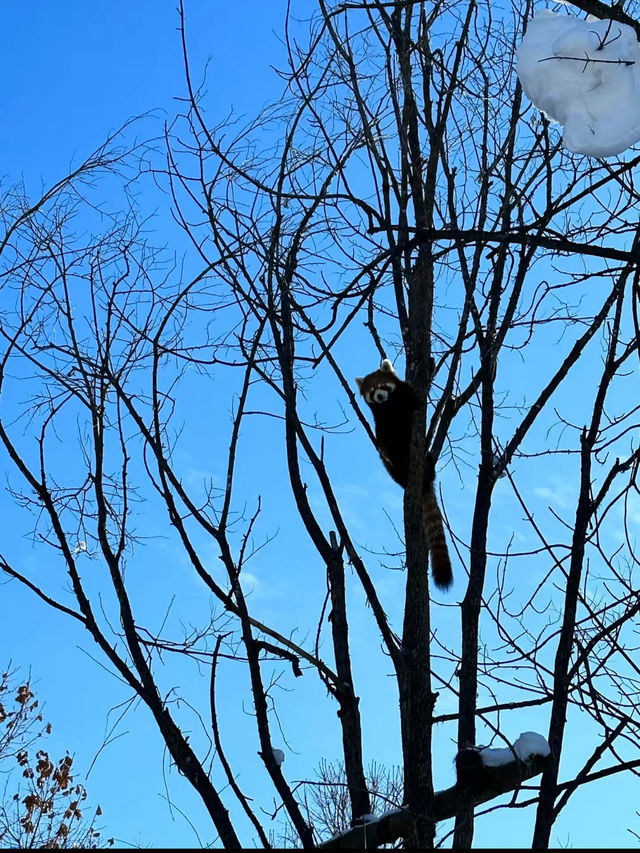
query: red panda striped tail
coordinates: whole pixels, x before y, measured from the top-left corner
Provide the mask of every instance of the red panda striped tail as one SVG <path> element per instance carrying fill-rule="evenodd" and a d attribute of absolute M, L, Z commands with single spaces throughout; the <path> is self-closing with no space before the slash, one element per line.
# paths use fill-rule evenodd
<path fill-rule="evenodd" d="M 453 584 L 453 574 L 446 541 L 442 516 L 434 494 L 431 490 L 423 494 L 422 501 L 424 527 L 431 560 L 431 571 L 434 582 L 439 589 L 446 590 Z"/>

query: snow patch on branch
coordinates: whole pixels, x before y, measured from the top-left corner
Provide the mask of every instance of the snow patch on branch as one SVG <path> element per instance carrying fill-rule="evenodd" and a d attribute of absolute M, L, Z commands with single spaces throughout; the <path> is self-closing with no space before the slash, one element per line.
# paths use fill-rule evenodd
<path fill-rule="evenodd" d="M 517 54 L 517 73 L 524 91 L 536 107 L 554 121 L 564 125 L 563 144 L 569 151 L 600 157 L 615 156 L 640 140 L 640 45 L 632 28 L 616 21 L 591 18 L 585 21 L 570 15 L 561 15 L 542 9 L 530 22 Z"/>
<path fill-rule="evenodd" d="M 534 732 L 525 732 L 520 735 L 513 745 L 513 749 L 509 748 L 480 748 L 480 756 L 485 767 L 496 767 L 508 764 L 516 760 L 526 761 L 537 755 L 544 757 L 550 755 L 550 749 L 546 740 L 541 734 Z"/>

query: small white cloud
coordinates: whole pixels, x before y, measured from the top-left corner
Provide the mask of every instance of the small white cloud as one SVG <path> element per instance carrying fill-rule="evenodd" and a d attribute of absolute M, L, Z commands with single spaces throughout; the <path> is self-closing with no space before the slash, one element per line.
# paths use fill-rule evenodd
<path fill-rule="evenodd" d="M 570 506 L 569 494 L 569 490 L 560 486 L 553 488 L 540 486 L 533 489 L 534 495 L 548 502 L 553 506 L 565 509 Z"/>
<path fill-rule="evenodd" d="M 205 485 L 207 486 L 214 481 L 214 476 L 212 472 L 208 470 L 187 465 L 180 475 L 184 484 L 191 486 L 200 486 Z"/>
<path fill-rule="evenodd" d="M 624 509 L 620 503 L 619 507 L 621 515 L 626 509 L 627 518 L 630 525 L 636 528 L 640 526 L 640 497 L 634 492 L 629 492 Z"/>
<path fill-rule="evenodd" d="M 258 593 L 261 591 L 261 584 L 258 578 L 252 573 L 243 568 L 240 577 L 245 594 Z"/>

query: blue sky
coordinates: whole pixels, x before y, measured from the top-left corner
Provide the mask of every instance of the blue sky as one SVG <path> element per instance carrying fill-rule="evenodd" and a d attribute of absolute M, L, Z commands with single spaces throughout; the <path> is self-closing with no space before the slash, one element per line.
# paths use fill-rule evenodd
<path fill-rule="evenodd" d="M 185 94 L 176 3 L 148 0 L 87 3 L 79 0 L 56 4 L 38 0 L 28 4 L 2 4 L 0 36 L 0 70 L 3 82 L 0 160 L 4 186 L 22 179 L 35 197 L 42 185 L 66 173 L 132 116 L 153 113 L 141 126 L 141 136 L 161 133 L 163 120 L 173 118 L 177 99 Z M 86 770 L 120 712 L 106 712 L 129 695 L 88 656 L 95 653 L 84 632 L 13 585 L 2 587 L 2 596 L 10 604 L 0 621 L 1 659 L 31 671 L 52 726 L 51 753 L 73 752 L 78 770 Z M 189 47 L 194 67 L 200 75 L 208 59 L 208 103 L 218 120 L 230 113 L 250 117 L 278 94 L 282 84 L 270 65 L 285 64 L 281 36 L 287 3 L 276 0 L 250 0 L 242 4 L 186 0 Z M 145 711 L 128 714 L 117 739 L 100 754 L 87 781 L 91 804 L 102 805 L 105 831 L 121 841 L 148 846 L 199 846 L 197 837 L 185 818 L 167 808 L 161 740 Z M 173 777 L 169 784 L 175 802 L 200 829 L 204 844 L 212 839 L 208 827 L 202 834 L 202 809 L 185 784 Z M 26 536 L 13 540 L 23 565 L 45 571 Z M 190 579 L 186 599 L 194 614 L 209 612 L 202 588 Z M 24 519 L 15 518 L 16 528 L 10 521 L 14 508 L 4 495 L 4 531 L 26 530 Z M 203 466 L 198 458 L 183 460 L 195 472 Z M 310 3 L 294 0 L 293 6 L 305 14 Z M 175 233 L 158 238 L 160 243 L 176 237 Z M 194 691 L 204 683 L 194 676 Z"/>
<path fill-rule="evenodd" d="M 98 146 L 107 134 L 132 117 L 152 110 L 170 117 L 175 109 L 175 98 L 184 95 L 176 3 L 147 0 L 86 3 L 75 0 L 56 5 L 37 0 L 24 6 L 13 3 L 3 5 L 0 61 L 4 80 L 3 106 L 2 163 L 11 164 L 11 175 L 22 172 L 34 181 L 43 175 L 61 173 L 72 161 Z M 196 69 L 210 56 L 209 90 L 221 116 L 232 109 L 242 114 L 252 114 L 280 90 L 279 80 L 269 67 L 284 57 L 280 36 L 287 3 L 276 0 L 266 3 L 255 0 L 243 4 L 241 35 L 237 5 L 193 0 L 187 4 L 189 46 Z M 308 8 L 308 0 L 294 0 L 294 7 Z"/>
<path fill-rule="evenodd" d="M 0 160 L 6 185 L 23 178 L 30 192 L 67 171 L 131 116 L 152 113 L 141 125 L 141 135 L 160 132 L 185 91 L 175 2 L 66 2 L 60 5 L 38 0 L 29 4 L 4 4 L 1 15 L 0 66 L 3 82 Z M 0 626 L 1 659 L 31 670 L 54 727 L 52 752 L 73 751 L 78 769 L 88 769 L 128 695 L 118 681 L 103 671 L 84 632 L 14 585 L 0 587 L 7 603 Z M 102 805 L 105 831 L 121 841 L 148 846 L 198 846 L 211 840 L 211 832 L 198 800 L 174 772 L 165 777 L 161 740 L 145 708 L 136 708 L 116 727 L 116 738 L 99 754 L 87 782 L 91 803 Z M 193 68 L 201 70 L 209 57 L 207 105 L 213 124 L 231 112 L 250 117 L 279 95 L 282 83 L 270 66 L 284 65 L 284 48 L 280 36 L 286 8 L 284 0 L 248 0 L 242 3 L 186 0 L 187 30 Z M 248 564 L 256 584 L 250 600 L 259 619 L 276 620 L 286 628 L 309 627 L 295 638 L 311 647 L 318 611 L 307 601 L 324 596 L 324 571 L 303 533 L 286 529 L 292 500 L 280 487 L 284 457 L 263 450 L 278 445 L 278 423 L 267 419 L 252 433 L 237 476 L 249 495 L 256 466 L 266 482 L 261 536 L 275 539 Z M 176 595 L 180 611 L 196 624 L 208 616 L 209 600 L 174 541 L 164 536 L 162 511 L 150 500 L 141 523 L 154 540 L 137 551 L 128 568 L 137 603 L 151 624 Z M 341 506 L 361 542 L 380 550 L 387 543 L 384 510 L 401 515 L 401 496 L 362 437 L 328 437 L 327 454 L 333 454 Z M 321 758 L 339 759 L 339 736 L 335 707 L 325 700 L 323 687 L 310 672 L 302 679 L 283 678 L 279 689 L 280 717 L 287 737 L 285 770 L 289 780 L 308 778 Z M 385 690 L 392 673 L 378 654 L 373 672 L 369 661 L 379 644 L 361 592 L 350 579 L 351 633 L 362 709 L 367 709 L 365 744 L 367 758 L 392 766 L 400 754 L 396 726 L 395 690 Z M 241 785 L 259 793 L 265 780 L 257 766 L 244 672 L 229 666 L 224 672 L 221 697 L 234 711 L 222 722 Z M 204 385 L 194 376 L 185 390 L 196 403 L 191 420 L 185 408 L 185 434 L 177 462 L 195 484 L 206 475 L 223 476 L 213 451 L 227 429 L 199 418 Z M 26 536 L 27 524 L 6 494 L 0 498 L 11 557 L 46 579 L 51 567 Z M 629 842 L 624 825 L 603 827 L 601 836 L 579 819 L 586 800 L 576 801 L 558 832 L 557 842 L 586 846 L 597 837 L 622 845 Z M 523 829 L 533 812 L 503 811 L 500 834 L 479 820 L 477 842 L 509 847 L 512 839 L 527 837 Z M 451 467 L 439 475 L 452 518 L 466 524 L 472 489 Z M 437 731 L 438 789 L 454 782 L 455 729 L 451 722 Z M 165 684 L 175 677 L 195 705 L 206 697 L 207 681 L 195 668 L 166 666 Z M 455 635 L 464 586 L 459 574 L 454 591 L 434 616 L 442 637 Z M 491 532 L 500 540 L 516 526 L 516 509 L 503 481 L 496 490 L 495 507 L 505 509 Z M 379 569 L 375 579 L 391 613 L 402 599 L 402 574 Z M 568 465 L 559 463 L 552 476 L 537 483 L 540 513 L 546 510 L 549 493 L 562 497 Z M 546 732 L 545 710 L 505 720 L 505 733 L 514 738 L 527 729 Z M 360 352 L 351 342 L 341 354 L 353 359 L 353 376 L 372 368 L 373 350 Z M 539 364 L 528 364 L 503 377 L 506 383 L 540 380 Z M 180 237 L 160 209 L 158 242 L 180 247 Z M 593 802 L 620 798 L 616 777 L 593 788 Z M 327 420 L 341 420 L 340 401 L 335 394 L 321 404 Z M 313 6 L 312 0 L 292 0 L 292 12 L 304 18 Z M 223 392 L 216 387 L 204 393 L 228 409 Z M 573 720 L 574 731 L 589 734 L 588 723 Z M 155 195 L 150 202 L 154 210 L 167 201 Z M 472 453 L 467 464 L 472 472 L 478 462 Z M 68 465 L 66 444 L 58 461 Z M 310 595 L 300 604 L 301 584 Z M 455 710 L 442 703 L 438 712 Z M 535 572 L 525 582 L 536 583 Z"/>

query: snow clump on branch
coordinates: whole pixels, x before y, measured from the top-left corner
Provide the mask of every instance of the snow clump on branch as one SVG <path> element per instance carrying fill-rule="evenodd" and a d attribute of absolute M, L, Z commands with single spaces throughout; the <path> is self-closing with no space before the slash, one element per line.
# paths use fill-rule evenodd
<path fill-rule="evenodd" d="M 511 763 L 517 758 L 521 761 L 528 761 L 532 756 L 539 755 L 545 757 L 550 754 L 550 749 L 546 740 L 541 734 L 534 732 L 525 732 L 520 735 L 513 745 L 513 750 L 509 748 L 491 748 L 485 747 L 480 750 L 480 756 L 485 767 L 496 767 Z"/>
<path fill-rule="evenodd" d="M 640 140 L 640 45 L 632 27 L 609 19 L 601 20 L 590 17 L 586 20 L 542 10 L 531 21 L 518 51 L 517 73 L 524 91 L 536 107 L 554 121 L 564 125 L 563 144 L 569 151 L 599 157 L 616 155 Z"/>

